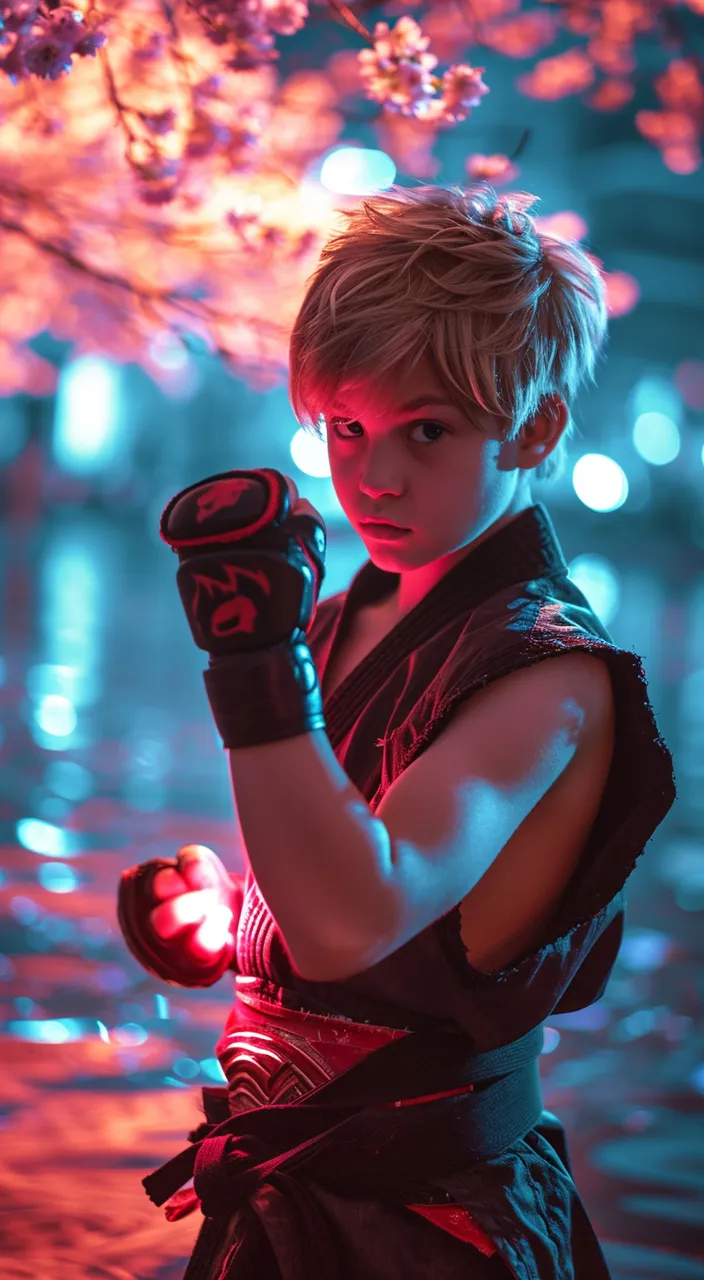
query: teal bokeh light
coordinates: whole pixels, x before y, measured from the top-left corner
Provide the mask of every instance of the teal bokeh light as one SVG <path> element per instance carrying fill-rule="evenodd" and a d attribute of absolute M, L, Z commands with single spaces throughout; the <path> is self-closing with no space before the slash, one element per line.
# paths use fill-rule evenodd
<path fill-rule="evenodd" d="M 396 174 L 396 167 L 390 156 L 379 150 L 354 147 L 340 147 L 330 153 L 323 162 L 320 172 L 320 182 L 323 187 L 335 193 L 344 194 L 363 195 L 389 188 L 393 184 Z"/>
<path fill-rule="evenodd" d="M 633 427 L 633 441 L 635 449 L 644 460 L 652 465 L 661 466 L 673 461 L 679 455 L 681 444 L 680 432 L 675 420 L 660 411 L 647 411 L 638 416 Z"/>

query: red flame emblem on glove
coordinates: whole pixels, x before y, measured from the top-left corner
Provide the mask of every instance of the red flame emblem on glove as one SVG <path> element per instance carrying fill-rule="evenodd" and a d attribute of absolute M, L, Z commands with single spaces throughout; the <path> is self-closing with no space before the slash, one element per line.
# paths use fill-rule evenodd
<path fill-rule="evenodd" d="M 219 511 L 236 505 L 245 489 L 251 488 L 251 479 L 239 478 L 219 480 L 197 495 L 197 523 L 201 522 Z"/>
<path fill-rule="evenodd" d="M 198 617 L 197 612 L 201 589 L 205 589 L 211 598 L 218 592 L 225 597 L 222 603 L 215 608 L 209 620 L 209 632 L 214 637 L 219 638 L 242 632 L 253 635 L 259 611 L 250 597 L 239 593 L 238 577 L 241 575 L 255 582 L 267 596 L 271 594 L 270 578 L 262 570 L 248 570 L 224 564 L 225 581 L 208 575 L 196 573 L 192 576 L 196 587 L 192 605 L 193 614 Z"/>

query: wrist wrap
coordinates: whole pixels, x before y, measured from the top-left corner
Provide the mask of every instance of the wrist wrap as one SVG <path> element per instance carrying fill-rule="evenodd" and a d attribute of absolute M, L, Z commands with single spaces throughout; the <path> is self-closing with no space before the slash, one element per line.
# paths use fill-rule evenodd
<path fill-rule="evenodd" d="M 214 720 L 226 750 L 252 746 L 298 736 L 316 729 L 325 729 L 321 691 L 315 665 L 307 643 L 300 640 L 285 642 L 263 651 L 213 658 L 204 674 L 204 681 Z"/>

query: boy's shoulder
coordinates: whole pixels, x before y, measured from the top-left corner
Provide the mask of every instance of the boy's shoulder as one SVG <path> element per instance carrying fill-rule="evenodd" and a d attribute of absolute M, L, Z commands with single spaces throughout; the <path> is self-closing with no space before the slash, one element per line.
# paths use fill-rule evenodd
<path fill-rule="evenodd" d="M 527 636 L 535 643 L 542 641 L 569 648 L 592 639 L 616 648 L 609 632 L 581 590 L 565 575 L 537 577 L 501 588 L 482 602 L 467 618 L 462 634 L 468 641 L 485 633 L 493 633 L 496 640 L 503 635 L 507 644 L 521 644 Z"/>

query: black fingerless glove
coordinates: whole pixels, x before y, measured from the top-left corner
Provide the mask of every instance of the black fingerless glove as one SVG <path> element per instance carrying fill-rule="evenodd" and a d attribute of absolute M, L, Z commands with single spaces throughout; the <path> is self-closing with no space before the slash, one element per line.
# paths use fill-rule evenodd
<path fill-rule="evenodd" d="M 185 489 L 171 500 L 161 516 L 160 536 L 178 554 L 180 566 L 176 577 L 180 596 L 196 644 L 210 655 L 210 664 L 203 677 L 215 722 L 226 748 L 244 747 L 280 740 L 325 727 L 317 670 L 306 641 L 306 632 L 314 614 L 325 571 L 326 531 L 322 521 L 307 514 L 291 514 L 291 500 L 285 477 L 277 470 L 226 471 Z"/>

